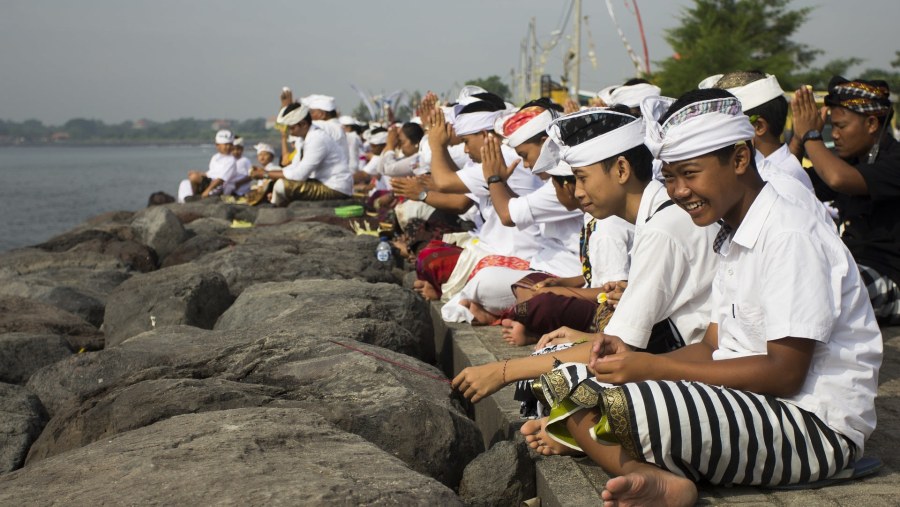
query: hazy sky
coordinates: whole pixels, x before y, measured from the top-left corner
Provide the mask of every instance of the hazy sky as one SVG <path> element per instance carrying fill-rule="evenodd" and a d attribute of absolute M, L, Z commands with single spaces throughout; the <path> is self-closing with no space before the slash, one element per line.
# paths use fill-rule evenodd
<path fill-rule="evenodd" d="M 315 1 L 153 0 L 0 0 L 0 118 L 20 121 L 31 117 L 55 125 L 74 117 L 95 118 L 111 122 L 142 118 L 163 121 L 182 117 L 239 119 L 275 115 L 280 88 L 288 84 L 297 94 L 324 93 L 335 96 L 340 110 L 350 113 L 360 101 L 348 84 L 352 82 L 377 94 L 397 89 L 446 91 L 467 80 L 497 74 L 506 79 L 518 63 L 520 41 L 525 37 L 529 19 L 536 16 L 539 38 L 546 43 L 570 0 L 450 0 Z M 834 58 L 855 56 L 867 59 L 854 73 L 868 67 L 887 68 L 894 56 L 900 4 L 897 0 L 840 1 L 836 0 L 795 0 L 794 6 L 817 6 L 794 39 L 826 51 L 819 63 Z M 583 9 L 597 52 L 598 70 L 585 58 L 582 68 L 582 89 L 598 89 L 630 77 L 635 73 L 609 18 L 604 0 L 585 0 Z M 652 62 L 671 55 L 662 31 L 677 25 L 678 15 L 692 1 L 639 0 Z M 641 51 L 636 21 L 623 0 L 612 1 L 618 18 L 635 50 Z M 561 72 L 561 55 L 568 42 L 564 39 L 548 58 L 547 71 L 557 78 Z M 582 50 L 587 54 L 589 37 L 585 31 Z"/>

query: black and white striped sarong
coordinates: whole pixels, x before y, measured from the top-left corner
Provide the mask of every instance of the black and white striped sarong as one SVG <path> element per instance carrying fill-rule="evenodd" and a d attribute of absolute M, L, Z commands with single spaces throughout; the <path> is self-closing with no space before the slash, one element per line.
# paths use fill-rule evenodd
<path fill-rule="evenodd" d="M 888 277 L 883 275 L 874 269 L 863 265 L 858 265 L 860 273 L 864 282 L 878 322 L 883 325 L 893 325 L 900 324 L 900 287 L 892 280 Z"/>
<path fill-rule="evenodd" d="M 565 429 L 562 419 L 583 408 L 598 408 L 605 417 L 589 436 L 602 443 L 617 442 L 633 458 L 655 464 L 671 472 L 697 481 L 704 480 L 717 485 L 747 485 L 778 486 L 811 483 L 850 472 L 856 447 L 842 435 L 827 426 L 814 414 L 774 397 L 695 382 L 649 381 L 612 386 L 587 378 L 570 382 L 587 371 L 567 363 L 541 378 L 542 388 L 553 406 L 548 433 L 560 442 L 571 445 L 570 435 L 554 434 Z"/>

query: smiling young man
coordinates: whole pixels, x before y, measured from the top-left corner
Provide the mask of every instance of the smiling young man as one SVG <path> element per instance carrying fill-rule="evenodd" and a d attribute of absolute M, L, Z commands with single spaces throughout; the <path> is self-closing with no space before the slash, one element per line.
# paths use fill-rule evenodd
<path fill-rule="evenodd" d="M 836 76 L 831 80 L 823 109 L 818 109 L 811 91 L 804 87 L 796 92 L 792 104 L 795 139 L 800 139 L 815 170 L 811 174 L 817 195 L 824 200 L 833 200 L 843 229 L 842 238 L 859 265 L 877 317 L 883 325 L 900 325 L 900 146 L 888 131 L 892 110 L 888 85 L 883 81 L 848 80 Z M 825 146 L 821 134 L 829 108 L 835 145 L 834 154 Z"/>
<path fill-rule="evenodd" d="M 712 317 L 703 341 L 661 356 L 632 352 L 621 339 L 605 335 L 594 344 L 589 365 L 562 365 L 543 377 L 541 384 L 553 407 L 546 430 L 555 441 L 546 445 L 580 448 L 613 476 L 601 494 L 606 505 L 693 505 L 698 494 L 694 481 L 704 480 L 717 485 L 800 485 L 830 478 L 852 467 L 875 425 L 874 400 L 882 351 L 881 336 L 853 257 L 833 231 L 812 212 L 780 196 L 756 171 L 751 147 L 746 142 L 754 133 L 736 98 L 721 90 L 696 90 L 677 100 L 646 104 L 647 147 L 662 161 L 667 192 L 699 228 L 724 221 L 713 248 L 721 260 L 714 284 Z M 658 112 L 670 103 L 664 115 L 647 114 L 647 109 Z"/>

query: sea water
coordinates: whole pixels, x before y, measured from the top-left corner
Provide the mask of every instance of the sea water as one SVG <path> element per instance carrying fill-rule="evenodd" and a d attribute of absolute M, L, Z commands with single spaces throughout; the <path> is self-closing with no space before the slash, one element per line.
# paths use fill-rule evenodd
<path fill-rule="evenodd" d="M 205 171 L 215 150 L 213 145 L 198 146 L 160 146 L 82 147 L 58 146 L 0 147 L 0 251 L 37 244 L 72 228 L 89 218 L 105 212 L 121 210 L 136 211 L 146 207 L 150 194 L 159 190 L 176 196 L 179 182 L 186 177 L 187 171 L 193 169 Z"/>

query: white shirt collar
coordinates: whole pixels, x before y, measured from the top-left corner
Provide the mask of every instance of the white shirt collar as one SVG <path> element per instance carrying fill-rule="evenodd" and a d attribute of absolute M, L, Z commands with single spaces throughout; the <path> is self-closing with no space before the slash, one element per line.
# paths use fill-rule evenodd
<path fill-rule="evenodd" d="M 664 185 L 655 179 L 651 179 L 645 188 L 642 195 L 636 219 L 635 227 L 640 228 L 656 210 L 662 203 L 669 199 Z"/>
<path fill-rule="evenodd" d="M 778 198 L 778 194 L 772 186 L 767 183 L 756 197 L 734 234 L 731 241 L 748 249 L 752 249 L 758 239 L 772 207 Z"/>

